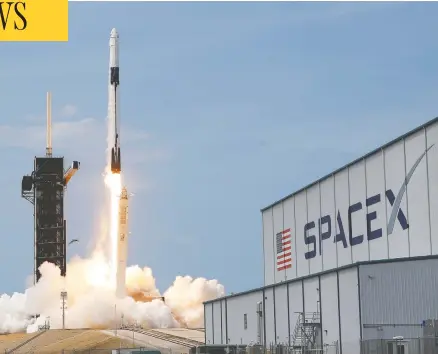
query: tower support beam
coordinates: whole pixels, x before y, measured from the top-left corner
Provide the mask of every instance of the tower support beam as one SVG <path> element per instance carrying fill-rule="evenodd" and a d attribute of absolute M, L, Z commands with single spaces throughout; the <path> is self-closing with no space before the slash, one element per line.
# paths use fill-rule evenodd
<path fill-rule="evenodd" d="M 52 157 L 51 96 L 49 92 L 47 95 L 47 133 L 46 156 L 42 157 L 35 157 L 34 162 L 34 168 L 31 174 L 23 177 L 22 182 L 22 197 L 32 203 L 34 208 L 34 283 L 38 282 L 41 276 L 39 268 L 45 262 L 49 262 L 54 264 L 60 269 L 62 277 L 66 275 L 66 221 L 64 217 L 64 197 L 65 189 L 70 179 L 79 168 L 79 162 L 74 161 L 71 167 L 64 171 L 64 157 Z"/>

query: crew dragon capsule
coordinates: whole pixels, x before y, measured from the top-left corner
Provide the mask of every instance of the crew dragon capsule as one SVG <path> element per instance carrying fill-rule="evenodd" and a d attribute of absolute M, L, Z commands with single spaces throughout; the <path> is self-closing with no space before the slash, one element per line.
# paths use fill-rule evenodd
<path fill-rule="evenodd" d="M 112 173 L 121 173 L 121 167 L 120 135 L 119 119 L 120 121 L 119 110 L 119 86 L 120 82 L 119 77 L 119 36 L 116 29 L 113 28 L 110 35 L 109 48 L 110 46 L 109 75 L 109 92 L 108 113 L 108 117 L 112 125 L 114 140 L 114 145 L 111 150 L 111 169 Z"/>

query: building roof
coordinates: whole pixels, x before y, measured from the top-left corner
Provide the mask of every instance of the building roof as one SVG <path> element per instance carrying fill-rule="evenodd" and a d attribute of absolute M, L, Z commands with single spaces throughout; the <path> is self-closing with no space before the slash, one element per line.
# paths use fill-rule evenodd
<path fill-rule="evenodd" d="M 326 179 L 347 168 L 355 164 L 360 161 L 365 159 L 380 151 L 405 138 L 438 122 L 438 116 L 420 126 L 391 141 L 368 153 L 340 168 L 339 168 L 332 172 L 306 186 L 267 206 L 261 209 L 261 213 L 262 212 L 278 204 L 291 197 L 296 195 L 301 192 L 321 182 Z"/>
<path fill-rule="evenodd" d="M 237 293 L 235 293 L 211 300 L 204 302 L 204 305 L 226 299 L 240 296 L 253 293 L 267 289 L 299 281 L 327 274 L 341 271 L 347 269 L 366 265 L 381 264 L 415 261 L 426 260 L 438 259 L 438 255 L 429 255 L 427 256 L 422 256 L 407 258 L 386 259 L 378 260 L 366 261 L 358 262 L 324 271 L 312 274 L 273 284 Z"/>

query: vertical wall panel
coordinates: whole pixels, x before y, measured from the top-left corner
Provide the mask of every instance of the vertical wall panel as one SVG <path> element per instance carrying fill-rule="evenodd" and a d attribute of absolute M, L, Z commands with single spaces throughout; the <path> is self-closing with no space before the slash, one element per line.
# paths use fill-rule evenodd
<path fill-rule="evenodd" d="M 275 343 L 275 334 L 274 307 L 274 299 L 273 288 L 268 288 L 270 289 L 265 289 L 265 318 L 266 326 L 265 324 L 266 332 L 266 343 L 268 346 L 271 344 Z"/>
<path fill-rule="evenodd" d="M 288 304 L 287 299 L 287 284 L 276 287 L 275 292 L 275 302 L 276 334 L 277 344 L 281 343 L 286 344 L 288 343 L 288 313 L 287 308 Z"/>
<path fill-rule="evenodd" d="M 292 263 L 292 267 L 286 270 L 286 277 L 288 281 L 297 277 L 297 249 L 296 245 L 297 241 L 296 239 L 297 235 L 296 232 L 295 219 L 294 214 L 295 216 L 294 203 L 294 198 L 289 198 L 283 202 L 284 221 L 284 225 L 285 229 L 290 228 L 291 232 L 291 249 Z"/>
<path fill-rule="evenodd" d="M 348 225 L 348 242 L 351 249 L 353 262 L 365 261 L 369 261 L 369 253 L 367 237 L 366 204 L 366 190 L 365 167 L 365 159 L 350 167 L 349 172 L 349 179 L 350 201 L 349 203 L 351 207 L 351 226 L 348 217 L 346 223 Z M 350 240 L 350 229 L 351 233 L 352 240 Z M 352 241 L 354 245 L 350 245 Z"/>
<path fill-rule="evenodd" d="M 385 163 L 386 187 L 387 193 L 390 189 L 395 199 L 405 179 L 404 141 L 402 140 L 392 145 L 385 149 Z M 402 229 L 403 222 L 400 222 L 399 218 L 396 217 L 392 233 L 392 235 L 388 227 L 388 234 L 389 258 L 409 257 L 409 250 L 408 229 Z M 403 214 L 402 219 L 406 220 L 407 216 L 407 209 L 406 196 L 405 194 L 400 204 L 400 209 L 398 212 L 400 216 Z M 391 214 L 394 209 L 397 213 L 397 208 L 393 208 L 387 197 L 387 219 L 389 224 Z"/>
<path fill-rule="evenodd" d="M 221 344 L 222 337 L 221 326 L 221 313 L 220 302 L 218 301 L 213 303 L 213 343 L 216 344 Z"/>
<path fill-rule="evenodd" d="M 338 304 L 337 273 L 335 272 L 321 276 L 321 311 L 323 344 L 332 344 L 337 341 L 339 344 L 339 327 Z"/>
<path fill-rule="evenodd" d="M 406 329 L 403 325 L 420 324 L 423 320 L 437 317 L 438 297 L 438 263 L 438 259 L 412 260 L 382 264 L 375 264 L 360 266 L 360 285 L 362 309 L 362 323 L 367 325 L 383 323 L 399 325 L 389 334 L 404 335 Z M 364 338 L 370 340 L 381 334 L 375 328 L 364 330 Z M 385 326 L 382 330 L 387 331 L 389 326 Z M 417 329 L 421 332 L 422 328 Z"/>
<path fill-rule="evenodd" d="M 319 279 L 317 276 L 309 279 L 306 279 L 303 281 L 304 285 L 304 305 L 305 307 L 304 312 L 311 313 L 320 311 L 319 310 Z"/>
<path fill-rule="evenodd" d="M 321 221 L 321 251 L 318 253 L 322 254 L 323 264 L 323 270 L 329 270 L 337 267 L 337 250 L 336 243 L 334 243 L 334 236 L 336 233 L 336 223 L 334 177 L 329 177 L 329 178 L 320 183 L 321 197 L 321 216 L 325 219 Z"/>
<path fill-rule="evenodd" d="M 222 344 L 227 344 L 226 329 L 227 320 L 226 313 L 226 300 L 222 300 L 221 302 L 222 306 L 221 312 L 222 320 Z"/>
<path fill-rule="evenodd" d="M 257 341 L 257 317 L 256 310 L 258 301 L 262 301 L 262 291 L 257 291 L 257 292 L 246 294 L 239 296 L 231 297 L 227 299 L 228 337 L 230 339 L 229 343 L 232 344 L 248 343 Z M 244 329 L 244 314 L 247 314 L 247 330 Z M 272 332 L 273 330 L 273 323 L 272 325 Z"/>
<path fill-rule="evenodd" d="M 263 228 L 263 241 L 264 263 L 264 272 L 265 286 L 273 284 L 275 280 L 275 269 L 274 254 L 273 241 L 274 237 L 273 234 L 273 230 L 272 209 L 270 208 L 262 212 Z"/>
<path fill-rule="evenodd" d="M 284 230 L 283 217 L 283 203 L 279 203 L 273 207 L 273 236 L 272 240 L 273 244 L 274 256 L 273 255 L 274 261 L 275 283 L 277 283 L 285 280 L 286 276 L 286 270 L 276 270 L 282 268 L 282 264 L 277 266 L 278 258 L 283 256 L 283 255 L 288 253 L 280 252 L 282 253 L 277 253 L 277 234 L 282 232 Z M 291 257 L 287 257 L 280 260 L 282 261 Z"/>
<path fill-rule="evenodd" d="M 425 130 L 421 130 L 405 139 L 406 167 L 406 175 L 415 168 L 411 178 L 408 183 L 406 193 L 408 221 L 409 225 L 409 235 L 410 257 L 429 255 L 431 254 L 430 223 L 429 225 L 429 208 L 427 182 L 427 160 L 425 155 L 426 147 Z"/>
<path fill-rule="evenodd" d="M 205 322 L 204 327 L 205 325 L 206 341 L 207 345 L 208 343 L 212 344 L 213 342 L 213 333 L 214 329 L 213 316 L 213 310 L 212 312 L 213 307 L 213 303 L 209 303 L 204 305 L 204 312 Z"/>
<path fill-rule="evenodd" d="M 335 175 L 335 198 L 336 214 L 334 222 L 336 226 L 335 238 L 339 241 L 335 243 L 337 246 L 338 264 L 339 267 L 350 264 L 352 260 L 348 240 L 348 212 L 349 202 L 348 169 L 345 169 Z"/>
<path fill-rule="evenodd" d="M 386 206 L 387 200 L 385 194 L 385 185 L 384 162 L 383 150 L 366 159 L 366 183 L 368 203 L 367 210 L 369 221 L 369 234 L 367 234 L 367 238 L 369 245 L 370 260 L 386 259 L 388 256 L 388 249 L 386 213 Z"/>
<path fill-rule="evenodd" d="M 342 349 L 342 354 L 356 353 L 360 353 L 360 330 L 359 307 L 358 277 L 357 268 L 355 267 L 340 271 L 339 272 L 339 291 L 340 309 Z"/>
<path fill-rule="evenodd" d="M 295 198 L 295 215 L 296 227 L 295 231 L 296 235 L 297 259 L 297 272 L 298 276 L 305 276 L 309 274 L 309 263 L 305 256 L 306 251 L 307 252 L 308 248 L 304 241 L 304 227 L 307 222 L 307 212 L 306 191 L 301 191 Z"/>
<path fill-rule="evenodd" d="M 322 271 L 322 259 L 319 255 L 319 228 L 320 208 L 321 210 L 320 201 L 320 189 L 319 184 L 317 184 L 307 189 L 307 197 L 308 223 L 313 223 L 312 228 L 307 231 L 307 237 L 313 236 L 314 241 L 307 245 L 310 258 L 309 259 L 309 264 L 310 274 L 316 273 Z"/>
<path fill-rule="evenodd" d="M 290 334 L 293 334 L 298 322 L 299 313 L 304 311 L 303 306 L 303 294 L 302 281 L 296 281 L 288 284 L 289 288 L 289 306 L 290 328 Z"/>
<path fill-rule="evenodd" d="M 435 144 L 429 151 L 426 157 L 427 161 L 428 177 L 428 182 L 429 196 L 428 200 L 430 204 L 430 220 L 432 240 L 432 254 L 438 254 L 438 123 L 435 124 L 427 128 L 427 143 L 428 147 Z"/>

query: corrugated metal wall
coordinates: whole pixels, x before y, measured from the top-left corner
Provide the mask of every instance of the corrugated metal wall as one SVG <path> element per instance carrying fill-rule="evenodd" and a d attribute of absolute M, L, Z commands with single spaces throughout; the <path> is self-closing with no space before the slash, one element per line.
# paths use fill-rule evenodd
<path fill-rule="evenodd" d="M 226 332 L 228 335 L 228 343 L 231 344 L 246 344 L 257 341 L 257 325 L 258 323 L 256 311 L 257 304 L 259 301 L 263 301 L 263 295 L 262 291 L 255 291 L 257 292 L 248 293 L 242 296 L 235 296 L 227 299 L 227 306 L 226 321 L 223 320 L 226 326 Z M 221 338 L 215 338 L 214 344 L 227 344 L 226 342 L 221 341 Z M 274 332 L 273 327 L 265 329 L 270 333 Z M 245 316 L 246 318 L 246 329 L 245 326 Z M 272 319 L 274 315 L 271 313 Z"/>
<path fill-rule="evenodd" d="M 215 303 L 204 304 L 204 319 L 205 325 L 204 323 L 206 336 L 206 343 L 213 343 L 213 331 L 215 326 L 213 322 L 213 304 Z"/>
<path fill-rule="evenodd" d="M 358 285 L 358 270 L 355 266 L 354 268 L 345 269 L 338 272 L 338 277 L 339 285 L 338 289 L 339 303 L 340 330 L 341 330 L 341 354 L 360 353 L 360 310 Z"/>
<path fill-rule="evenodd" d="M 391 338 L 400 335 L 406 338 L 414 338 L 422 335 L 421 322 L 430 318 L 438 318 L 438 259 L 432 259 L 428 260 L 409 260 L 397 262 L 366 265 L 360 266 L 359 272 L 360 282 L 361 317 L 363 326 L 363 339 Z"/>
<path fill-rule="evenodd" d="M 334 342 L 342 343 L 339 354 L 359 354 L 360 335 L 359 312 L 359 301 L 357 267 L 353 266 L 349 268 L 290 282 L 286 284 L 279 284 L 274 287 L 260 289 L 245 293 L 231 296 L 225 299 L 219 299 L 205 305 L 207 340 L 214 340 L 209 343 L 220 344 L 227 344 L 224 335 L 225 331 L 228 336 L 228 344 L 248 344 L 257 342 L 257 327 L 258 321 L 256 313 L 257 303 L 264 300 L 264 314 L 262 327 L 260 330 L 261 338 L 267 345 L 283 343 L 287 345 L 297 325 L 298 313 L 304 311 L 308 313 L 320 312 L 323 331 L 322 342 L 331 346 Z M 216 310 L 220 308 L 222 302 L 222 311 Z M 338 320 L 341 315 L 342 320 Z M 245 317 L 247 322 L 245 327 Z M 222 318 L 218 318 L 219 314 Z"/>
<path fill-rule="evenodd" d="M 264 299 L 265 323 L 261 332 L 267 344 L 287 342 L 288 333 L 292 334 L 296 325 L 298 312 L 304 311 L 309 312 L 320 311 L 323 331 L 323 343 L 331 344 L 335 341 L 339 341 L 341 354 L 358 354 L 360 339 L 390 339 L 397 335 L 407 338 L 416 338 L 422 335 L 421 321 L 438 317 L 438 259 L 424 259 L 422 260 L 401 260 L 382 263 L 368 264 L 341 269 L 275 286 L 275 288 L 262 289 L 223 299 L 205 305 L 206 333 L 207 339 L 216 344 L 225 344 L 225 332 L 228 332 L 229 344 L 247 344 L 257 341 L 257 328 L 256 303 Z M 243 314 L 247 314 L 248 328 L 244 328 Z M 216 310 L 222 301 L 222 311 Z"/>
<path fill-rule="evenodd" d="M 218 342 L 222 340 L 222 319 L 221 304 L 220 302 L 217 302 L 213 303 L 213 325 L 214 323 L 213 332 L 213 341 L 210 343 Z"/>

